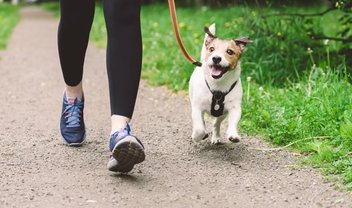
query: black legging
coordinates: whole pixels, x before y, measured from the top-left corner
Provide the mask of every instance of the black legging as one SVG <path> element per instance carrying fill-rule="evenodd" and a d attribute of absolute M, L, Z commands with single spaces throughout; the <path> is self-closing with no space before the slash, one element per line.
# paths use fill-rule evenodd
<path fill-rule="evenodd" d="M 104 8 L 104 13 L 108 35 L 107 50 L 107 69 L 109 84 L 111 114 L 125 116 L 131 119 L 133 112 L 136 98 L 140 79 L 142 56 L 142 43 L 140 23 L 140 0 L 103 0 Z M 81 82 L 83 73 L 83 65 L 95 8 L 95 0 L 60 0 L 61 10 L 61 17 L 58 32 L 58 46 L 61 65 L 65 83 L 70 86 L 76 86 Z"/>

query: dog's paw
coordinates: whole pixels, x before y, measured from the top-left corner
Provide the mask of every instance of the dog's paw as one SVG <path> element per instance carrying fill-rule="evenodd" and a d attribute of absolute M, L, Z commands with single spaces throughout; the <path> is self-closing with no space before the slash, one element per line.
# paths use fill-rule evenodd
<path fill-rule="evenodd" d="M 192 135 L 192 140 L 197 143 L 197 142 L 201 142 L 200 141 L 205 139 L 210 135 L 204 132 L 193 132 Z"/>
<path fill-rule="evenodd" d="M 201 139 L 203 140 L 207 139 L 209 136 L 209 134 L 207 132 L 204 137 Z"/>
<path fill-rule="evenodd" d="M 220 142 L 220 138 L 216 137 L 212 137 L 211 140 L 211 144 L 214 145 L 221 143 Z"/>
<path fill-rule="evenodd" d="M 230 136 L 229 135 L 228 140 L 234 143 L 236 143 L 240 142 L 241 137 L 237 135 L 235 136 Z"/>

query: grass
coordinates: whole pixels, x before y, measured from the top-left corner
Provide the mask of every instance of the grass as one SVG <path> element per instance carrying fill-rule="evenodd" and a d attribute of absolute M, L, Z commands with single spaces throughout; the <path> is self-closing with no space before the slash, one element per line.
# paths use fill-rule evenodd
<path fill-rule="evenodd" d="M 352 46 L 335 42 L 313 41 L 308 37 L 310 31 L 305 31 L 306 25 L 313 25 L 314 29 L 330 36 L 334 36 L 339 29 L 338 24 L 338 18 L 343 14 L 338 10 L 321 17 L 309 19 L 280 17 L 261 18 L 262 14 L 280 12 L 274 8 L 255 8 L 240 6 L 230 8 L 221 8 L 213 9 L 208 7 L 194 8 L 178 8 L 179 25 L 185 45 L 191 54 L 198 60 L 203 38 L 203 26 L 215 22 L 217 26 L 217 34 L 222 38 L 233 38 L 243 36 L 249 36 L 255 41 L 248 47 L 242 59 L 242 77 L 244 90 L 243 105 L 243 114 L 240 127 L 242 132 L 252 135 L 258 135 L 275 145 L 281 146 L 294 143 L 291 147 L 302 153 L 304 162 L 322 170 L 328 180 L 338 178 L 348 190 L 352 190 L 352 93 L 350 73 L 351 67 L 345 62 L 348 57 L 335 53 L 339 48 Z M 158 85 L 166 85 L 174 91 L 186 90 L 193 67 L 184 58 L 176 43 L 166 5 L 143 6 L 142 15 L 143 46 L 144 51 L 142 76 L 151 84 Z M 106 47 L 106 32 L 102 9 L 99 4 L 96 9 L 96 14 L 90 38 L 98 47 Z M 292 12 L 311 13 L 324 10 L 324 7 L 304 8 L 286 7 L 286 12 Z M 57 12 L 57 5 L 51 8 Z"/>
<path fill-rule="evenodd" d="M 275 145 L 281 146 L 296 142 L 292 147 L 300 151 L 305 155 L 304 162 L 312 165 L 322 170 L 327 176 L 336 175 L 340 175 L 343 182 L 349 190 L 352 190 L 352 160 L 351 156 L 352 150 L 352 89 L 347 77 L 333 71 L 317 67 L 313 67 L 310 74 L 305 75 L 301 82 L 295 83 L 290 83 L 284 88 L 280 88 L 261 86 L 251 81 L 245 83 L 245 93 L 243 105 L 243 114 L 241 122 L 241 130 L 252 135 L 259 135 Z"/>
<path fill-rule="evenodd" d="M 15 26 L 19 19 L 19 8 L 18 6 L 14 6 L 10 4 L 4 3 L 0 3 L 0 50 L 2 50 L 6 48 L 8 40 Z"/>
<path fill-rule="evenodd" d="M 55 17 L 59 17 L 60 15 L 60 4 L 58 3 L 43 3 L 40 5 L 43 9 L 51 11 L 54 15 Z"/>

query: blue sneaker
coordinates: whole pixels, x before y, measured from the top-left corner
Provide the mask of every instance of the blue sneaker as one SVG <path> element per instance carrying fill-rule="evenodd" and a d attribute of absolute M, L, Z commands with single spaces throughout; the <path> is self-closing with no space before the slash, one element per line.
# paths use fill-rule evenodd
<path fill-rule="evenodd" d="M 111 155 L 107 165 L 109 171 L 126 173 L 132 170 L 135 164 L 142 163 L 145 159 L 144 147 L 140 140 L 130 134 L 131 130 L 129 124 L 125 129 L 115 132 L 110 138 L 109 146 Z"/>
<path fill-rule="evenodd" d="M 70 146 L 81 146 L 84 142 L 85 144 L 86 135 L 85 126 L 83 116 L 84 100 L 83 96 L 81 100 L 77 98 L 71 99 L 67 99 L 66 97 L 66 93 L 65 93 L 63 98 L 62 113 L 60 121 L 60 131 L 64 141 L 64 143 Z"/>

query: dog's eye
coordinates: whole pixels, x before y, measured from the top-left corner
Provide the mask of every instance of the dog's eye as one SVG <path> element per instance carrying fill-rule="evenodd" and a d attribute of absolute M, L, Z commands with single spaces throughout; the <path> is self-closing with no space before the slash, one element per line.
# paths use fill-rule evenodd
<path fill-rule="evenodd" d="M 229 48 L 226 52 L 230 55 L 233 55 L 234 53 L 235 52 L 230 49 Z"/>
<path fill-rule="evenodd" d="M 216 49 L 214 47 L 210 47 L 209 50 L 211 52 L 212 52 Z"/>

